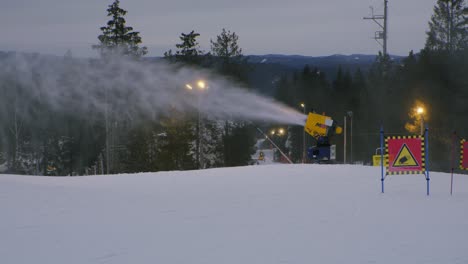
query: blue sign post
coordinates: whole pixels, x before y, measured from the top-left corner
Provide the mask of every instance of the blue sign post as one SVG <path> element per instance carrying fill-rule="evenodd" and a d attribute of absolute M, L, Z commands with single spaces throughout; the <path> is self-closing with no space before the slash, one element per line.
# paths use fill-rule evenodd
<path fill-rule="evenodd" d="M 383 152 L 384 148 L 384 134 L 383 125 L 381 125 L 380 134 L 381 152 L 381 163 L 380 161 L 381 167 L 381 193 L 384 193 L 384 179 L 385 181 L 384 172 L 384 156 Z"/>
<path fill-rule="evenodd" d="M 427 184 L 427 194 L 429 197 L 430 191 L 430 187 L 429 164 L 429 155 L 428 132 L 428 128 L 426 125 L 425 132 L 425 160 L 426 168 L 425 173 Z"/>

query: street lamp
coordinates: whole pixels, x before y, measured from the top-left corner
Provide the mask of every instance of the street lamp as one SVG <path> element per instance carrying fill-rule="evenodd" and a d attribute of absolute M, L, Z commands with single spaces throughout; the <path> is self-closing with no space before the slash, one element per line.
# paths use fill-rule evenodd
<path fill-rule="evenodd" d="M 200 106 L 201 96 L 199 92 L 197 95 L 197 128 L 196 126 L 197 134 L 197 147 L 196 145 L 197 150 L 196 157 L 198 168 L 199 170 L 201 167 L 201 158 L 202 160 L 201 153 L 201 119 Z M 208 86 L 204 80 L 198 80 L 196 84 L 196 87 L 201 91 L 205 90 Z M 186 84 L 185 87 L 189 90 L 194 90 L 193 86 L 190 84 Z"/>
<path fill-rule="evenodd" d="M 271 136 L 276 136 L 274 135 L 281 136 L 285 135 L 285 129 L 283 128 L 279 128 L 276 130 L 274 129 L 270 131 Z"/>
<path fill-rule="evenodd" d="M 350 118 L 350 159 L 351 165 L 353 162 L 353 113 L 352 111 L 348 111 L 347 113 Z"/>
<path fill-rule="evenodd" d="M 302 163 L 305 163 L 306 151 L 306 145 L 305 143 L 306 133 L 304 128 L 303 135 L 303 144 L 302 159 Z M 305 116 L 306 112 L 306 107 L 305 103 L 301 103 L 300 105 L 303 109 L 303 113 Z"/>
<path fill-rule="evenodd" d="M 423 135 L 424 127 L 424 118 L 423 116 L 424 112 L 424 108 L 420 107 L 418 107 L 417 110 L 417 112 L 420 116 L 420 122 L 421 128 L 420 126 L 421 135 Z"/>
<path fill-rule="evenodd" d="M 202 90 L 206 88 L 206 84 L 205 81 L 201 80 L 200 79 L 197 83 L 197 86 Z"/>
<path fill-rule="evenodd" d="M 351 155 L 350 159 L 351 165 L 353 160 L 352 153 L 353 153 L 352 140 L 353 134 L 352 136 L 353 131 L 352 127 L 353 113 L 352 111 L 347 111 L 345 116 L 344 117 L 344 144 L 343 148 L 344 164 L 346 164 L 347 148 L 347 118 L 349 115 L 350 119 L 350 129 L 351 135 L 350 137 L 351 141 L 350 146 L 351 144 Z"/>
<path fill-rule="evenodd" d="M 278 145 L 282 145 L 283 140 L 282 138 L 286 133 L 285 129 L 283 128 L 277 128 L 279 129 L 274 129 L 270 131 L 271 136 L 270 141 L 278 151 L 284 155 Z M 276 154 L 279 154 L 277 153 L 276 152 L 273 159 L 276 161 L 278 158 Z"/>

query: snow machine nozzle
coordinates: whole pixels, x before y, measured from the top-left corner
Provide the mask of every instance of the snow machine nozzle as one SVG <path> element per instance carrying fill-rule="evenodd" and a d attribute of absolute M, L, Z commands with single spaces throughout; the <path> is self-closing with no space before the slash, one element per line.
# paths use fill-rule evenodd
<path fill-rule="evenodd" d="M 309 134 L 314 137 L 325 136 L 329 136 L 332 132 L 335 134 L 341 134 L 343 129 L 339 126 L 336 126 L 334 120 L 331 119 L 331 117 L 310 112 L 308 115 L 304 128 L 305 132 Z"/>

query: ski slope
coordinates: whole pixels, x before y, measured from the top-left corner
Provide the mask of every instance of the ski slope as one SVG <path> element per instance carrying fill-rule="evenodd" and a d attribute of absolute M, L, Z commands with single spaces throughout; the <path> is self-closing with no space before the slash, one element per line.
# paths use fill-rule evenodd
<path fill-rule="evenodd" d="M 0 175 L 0 264 L 98 264 L 102 263 L 123 264 L 133 263 L 200 264 L 366 263 L 435 263 L 468 263 L 468 175 L 455 175 L 454 195 L 450 197 L 450 174 L 431 173 L 431 196 L 426 196 L 426 183 L 423 175 L 403 175 L 386 177 L 386 194 L 380 194 L 380 168 L 348 165 L 276 165 L 270 165 L 190 171 L 182 171 L 121 175 L 73 177 L 53 177 Z"/>

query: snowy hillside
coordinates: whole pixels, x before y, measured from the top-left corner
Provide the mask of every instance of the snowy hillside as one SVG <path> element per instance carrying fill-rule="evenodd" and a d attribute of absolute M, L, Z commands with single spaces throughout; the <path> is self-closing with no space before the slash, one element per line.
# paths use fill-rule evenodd
<path fill-rule="evenodd" d="M 386 179 L 386 194 L 380 194 L 380 169 L 376 167 L 333 165 L 272 165 L 177 172 L 165 172 L 144 174 L 77 177 L 51 177 L 0 175 L 0 263 L 17 264 L 95 264 L 99 263 L 126 264 L 130 263 L 197 264 L 350 263 L 468 263 L 468 177 L 456 174 L 454 197 L 449 194 L 450 174 L 432 173 L 431 196 L 427 197 L 425 181 L 422 175 L 391 176 Z"/>

